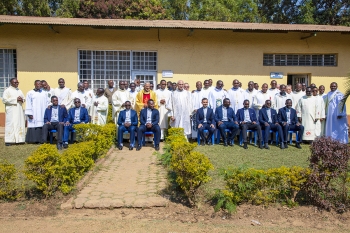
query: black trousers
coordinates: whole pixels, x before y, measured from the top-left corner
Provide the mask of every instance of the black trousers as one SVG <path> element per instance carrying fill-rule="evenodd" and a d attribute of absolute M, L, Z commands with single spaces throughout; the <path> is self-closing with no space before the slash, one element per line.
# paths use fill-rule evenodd
<path fill-rule="evenodd" d="M 271 130 L 275 132 L 278 132 L 279 136 L 280 143 L 281 142 L 287 141 L 283 139 L 285 138 L 284 137 L 282 129 L 283 128 L 279 125 L 273 124 L 269 124 L 269 126 L 262 125 L 262 129 L 265 131 L 264 138 L 264 142 L 267 143 L 268 141 L 269 136 L 270 132 L 269 131 Z"/>
<path fill-rule="evenodd" d="M 200 135 L 202 140 L 206 141 L 206 140 L 210 141 L 212 136 L 215 131 L 215 128 L 210 127 L 210 124 L 206 123 L 203 123 L 201 128 L 198 128 L 198 131 Z M 208 132 L 208 136 L 206 139 L 204 132 L 204 130 L 208 130 L 209 134 Z"/>
<path fill-rule="evenodd" d="M 297 131 L 298 133 L 298 137 L 296 138 L 296 142 L 302 142 L 302 139 L 304 131 L 304 126 L 300 125 L 298 126 L 294 124 L 293 125 L 291 124 L 285 124 L 287 125 L 283 126 L 282 125 L 284 136 L 285 143 L 288 139 L 288 131 Z"/>
<path fill-rule="evenodd" d="M 240 127 L 242 131 L 243 141 L 245 143 L 247 143 L 247 130 L 256 130 L 258 135 L 258 140 L 260 144 L 262 140 L 262 133 L 260 125 L 258 123 L 254 124 L 250 123 L 244 123 L 246 124 L 241 124 Z"/>
<path fill-rule="evenodd" d="M 42 128 L 42 138 L 41 143 L 45 143 L 47 142 L 47 138 L 49 130 L 57 130 L 57 141 L 58 143 L 62 143 L 62 139 L 64 131 L 64 126 L 63 124 L 59 124 L 59 122 L 52 122 L 49 124 L 44 124 Z"/>

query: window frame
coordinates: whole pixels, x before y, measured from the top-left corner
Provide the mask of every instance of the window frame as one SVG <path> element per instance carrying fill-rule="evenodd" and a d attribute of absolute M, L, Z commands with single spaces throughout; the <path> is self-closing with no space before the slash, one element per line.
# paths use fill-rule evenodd
<path fill-rule="evenodd" d="M 307 53 L 309 54 L 303 53 L 299 54 L 293 53 L 264 53 L 263 56 L 263 66 L 292 66 L 315 67 L 337 67 L 338 65 L 338 61 L 339 57 L 337 53 L 326 53 L 322 54 L 312 53 Z M 333 56 L 333 62 L 328 61 L 330 60 L 329 58 L 327 63 L 325 60 L 326 55 L 327 56 Z M 320 62 L 321 59 L 321 64 Z"/>

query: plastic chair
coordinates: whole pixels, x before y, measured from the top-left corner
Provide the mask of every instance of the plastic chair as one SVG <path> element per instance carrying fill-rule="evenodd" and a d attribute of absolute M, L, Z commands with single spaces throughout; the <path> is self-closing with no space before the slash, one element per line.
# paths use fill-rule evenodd
<path fill-rule="evenodd" d="M 247 130 L 247 134 L 250 133 L 254 133 L 254 145 L 257 145 L 257 131 L 255 130 Z M 240 145 L 244 144 L 243 143 L 243 138 L 242 129 L 240 132 L 240 139 L 239 137 Z M 252 138 L 250 138 L 250 145 L 252 142 Z"/>
<path fill-rule="evenodd" d="M 217 129 L 216 142 L 217 145 L 218 143 L 219 145 L 220 141 L 221 134 L 219 129 Z M 230 130 L 229 129 L 225 129 L 225 133 L 230 132 Z M 234 139 L 232 139 L 232 143 L 234 143 Z"/>
<path fill-rule="evenodd" d="M 274 131 L 270 130 L 269 133 L 272 134 L 270 133 L 275 133 L 275 137 L 276 145 L 277 147 L 279 143 L 278 137 L 279 139 L 279 136 L 278 131 Z M 262 144 L 263 146 L 265 142 L 264 141 L 265 130 L 262 130 L 262 134 L 263 136 L 262 140 Z M 271 145 L 272 143 L 273 139 L 272 141 L 271 139 Z"/>
<path fill-rule="evenodd" d="M 53 133 L 57 133 L 57 130 L 51 130 L 49 131 L 50 139 L 50 144 L 53 144 Z"/>
<path fill-rule="evenodd" d="M 298 138 L 299 134 L 298 136 L 298 131 L 288 131 L 289 139 L 289 144 L 292 144 L 292 134 L 295 133 L 296 137 L 296 141 L 298 141 Z"/>
<path fill-rule="evenodd" d="M 199 146 L 200 144 L 200 142 L 201 138 L 199 134 L 199 132 L 197 136 L 197 142 Z M 214 132 L 212 135 L 212 145 L 214 145 L 215 141 Z M 203 130 L 204 133 L 208 133 L 208 130 Z"/>
<path fill-rule="evenodd" d="M 146 134 L 150 134 L 154 136 L 154 133 L 151 131 L 146 131 L 143 136 L 142 139 L 142 145 L 145 146 L 145 136 Z M 155 143 L 153 138 L 153 143 L 155 147 Z"/>

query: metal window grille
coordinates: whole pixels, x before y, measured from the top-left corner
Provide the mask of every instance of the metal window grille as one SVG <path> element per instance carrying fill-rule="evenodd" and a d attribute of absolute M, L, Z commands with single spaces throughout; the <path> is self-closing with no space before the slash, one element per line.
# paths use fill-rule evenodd
<path fill-rule="evenodd" d="M 79 50 L 79 77 L 80 81 L 86 80 L 90 82 L 92 88 L 96 90 L 98 88 L 106 88 L 108 80 L 113 80 L 116 84 L 120 81 L 125 81 L 130 82 L 132 71 L 157 71 L 157 52 L 133 51 L 99 51 Z"/>
<path fill-rule="evenodd" d="M 263 54 L 263 66 L 337 66 L 337 55 L 335 54 Z"/>
<path fill-rule="evenodd" d="M 16 78 L 17 76 L 17 61 L 16 50 L 14 49 L 0 49 L 0 97 L 4 96 L 3 95 L 4 90 L 10 85 L 10 79 L 12 78 Z"/>

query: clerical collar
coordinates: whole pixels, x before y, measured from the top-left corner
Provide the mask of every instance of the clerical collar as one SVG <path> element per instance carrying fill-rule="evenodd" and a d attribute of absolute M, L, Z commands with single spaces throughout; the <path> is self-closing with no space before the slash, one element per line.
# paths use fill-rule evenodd
<path fill-rule="evenodd" d="M 36 92 L 40 92 L 41 94 L 42 90 L 40 89 L 32 89 Z"/>
<path fill-rule="evenodd" d="M 240 89 L 238 88 L 232 87 L 234 88 L 231 89 L 236 90 Z"/>

